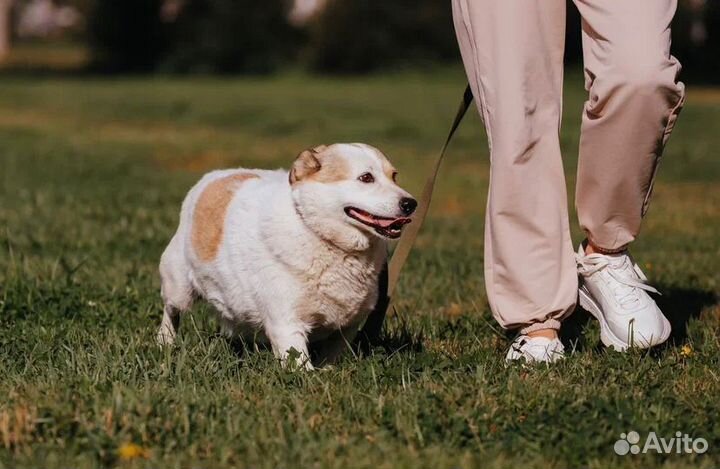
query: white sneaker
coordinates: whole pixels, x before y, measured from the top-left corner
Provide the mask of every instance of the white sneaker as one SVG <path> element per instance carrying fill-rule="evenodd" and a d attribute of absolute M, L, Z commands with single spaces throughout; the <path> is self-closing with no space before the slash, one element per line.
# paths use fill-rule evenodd
<path fill-rule="evenodd" d="M 564 347 L 559 339 L 550 339 L 543 337 L 530 337 L 526 335 L 520 335 L 512 343 L 506 357 L 507 362 L 515 361 L 524 359 L 529 363 L 550 363 L 560 359 L 564 358 Z"/>
<path fill-rule="evenodd" d="M 598 319 L 601 329 L 601 341 L 607 346 L 613 347 L 619 351 L 623 351 L 629 347 L 648 348 L 662 343 L 668 339 L 671 331 L 671 325 L 654 301 L 647 292 L 658 293 L 656 289 L 646 283 L 647 279 L 640 268 L 627 253 L 609 254 L 586 254 L 581 243 L 576 256 L 578 270 L 581 276 L 579 295 L 580 305 Z"/>

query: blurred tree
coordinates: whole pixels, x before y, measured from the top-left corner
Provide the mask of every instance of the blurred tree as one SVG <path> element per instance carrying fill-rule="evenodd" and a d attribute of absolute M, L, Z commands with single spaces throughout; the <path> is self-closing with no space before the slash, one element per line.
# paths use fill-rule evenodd
<path fill-rule="evenodd" d="M 13 0 L 0 0 L 0 61 L 9 53 L 10 47 L 12 27 L 11 24 L 11 11 Z"/>
<path fill-rule="evenodd" d="M 683 66 L 682 79 L 689 82 L 720 83 L 720 3 L 716 0 L 684 0 L 679 3 L 678 11 L 673 22 L 672 34 L 673 38 L 672 51 L 679 59 Z"/>
<path fill-rule="evenodd" d="M 363 73 L 400 65 L 449 61 L 460 63 L 453 26 L 450 2 L 443 0 L 304 0 L 303 5 L 313 11 L 297 21 L 305 30 L 300 31 L 288 23 L 293 0 L 61 0 L 88 12 L 88 36 L 95 68 L 106 71 L 123 72 L 152 71 L 216 73 L 266 73 L 292 58 L 304 46 L 304 58 L 312 70 L 333 73 Z M 720 81 L 720 0 L 680 0 L 677 15 L 673 23 L 673 52 L 684 64 L 683 79 L 689 81 Z M 581 64 L 580 16 L 572 0 L 568 0 L 568 12 L 565 59 L 568 64 Z M 0 0 L 0 51 L 7 46 L 10 31 L 7 6 L 24 0 Z"/>
<path fill-rule="evenodd" d="M 63 37 L 70 31 L 77 31 L 81 22 L 81 14 L 74 6 L 54 0 L 27 0 L 22 8 L 18 9 L 15 29 L 15 33 L 19 39 L 54 39 Z"/>
<path fill-rule="evenodd" d="M 226 73 L 264 73 L 272 71 L 285 60 L 289 59 L 298 48 L 299 32 L 288 23 L 289 2 L 284 0 L 186 0 L 172 26 L 172 47 L 162 66 L 163 70 L 179 72 Z"/>
<path fill-rule="evenodd" d="M 679 0 L 678 9 L 672 24 L 672 54 L 679 58 L 683 66 L 681 80 L 689 82 L 720 83 L 720 0 Z M 565 57 L 566 63 L 573 64 L 582 64 L 581 34 L 581 18 L 572 0 L 567 0 L 568 10 Z"/>
<path fill-rule="evenodd" d="M 161 0 L 96 0 L 90 12 L 87 25 L 93 68 L 105 72 L 144 72 L 153 70 L 162 56 L 166 48 L 164 26 L 160 18 Z"/>
<path fill-rule="evenodd" d="M 367 72 L 394 64 L 458 60 L 459 54 L 454 32 L 450 2 L 445 0 L 328 0 L 324 8 L 313 22 L 309 24 L 309 47 L 308 56 L 310 67 L 314 70 L 325 72 L 344 73 Z"/>

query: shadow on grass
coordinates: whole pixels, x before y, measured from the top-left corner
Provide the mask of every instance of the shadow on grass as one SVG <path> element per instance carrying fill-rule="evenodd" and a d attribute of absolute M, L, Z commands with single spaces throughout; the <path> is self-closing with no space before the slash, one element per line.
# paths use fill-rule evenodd
<path fill-rule="evenodd" d="M 709 291 L 694 289 L 667 287 L 665 288 L 661 287 L 658 289 L 662 292 L 662 296 L 656 298 L 658 305 L 665 314 L 672 326 L 672 332 L 668 343 L 680 344 L 685 342 L 687 338 L 687 328 L 690 320 L 699 317 L 702 311 L 706 308 L 717 304 L 719 300 L 716 293 Z"/>
<path fill-rule="evenodd" d="M 381 349 L 385 355 L 390 356 L 406 353 L 418 353 L 424 351 L 423 338 L 423 331 L 414 331 L 403 322 L 399 326 L 383 332 L 378 339 L 371 342 L 361 339 L 359 335 L 351 345 L 355 354 L 359 356 L 367 356 Z M 251 354 L 259 352 L 273 353 L 270 345 L 264 342 L 256 341 L 249 341 L 240 337 L 229 337 L 219 332 L 211 336 L 211 339 L 227 341 L 229 347 L 240 360 L 247 358 Z M 309 350 L 312 363 L 316 366 L 324 366 L 321 350 L 322 342 L 310 344 Z M 343 353 L 351 354 L 347 350 Z"/>
<path fill-rule="evenodd" d="M 375 347 L 383 348 L 388 357 L 399 353 L 420 352 L 424 350 L 423 342 L 424 336 L 422 330 L 414 331 L 410 326 L 396 310 L 392 319 L 396 323 L 394 327 L 389 327 L 388 321 L 383 313 L 381 318 L 376 321 L 369 318 L 365 326 L 360 331 L 352 346 L 358 355 L 369 355 Z M 367 327 L 371 322 L 378 322 L 369 328 Z M 383 309 L 387 305 L 382 305 Z"/>
<path fill-rule="evenodd" d="M 655 297 L 656 302 L 671 323 L 672 331 L 669 339 L 661 349 L 677 346 L 686 342 L 688 325 L 691 320 L 699 317 L 703 310 L 718 303 L 719 299 L 716 293 L 705 290 L 658 286 L 663 295 Z M 592 347 L 594 352 L 599 352 L 605 348 L 601 343 L 590 344 L 582 336 L 588 322 L 594 318 L 587 312 L 578 306 L 575 312 L 563 322 L 561 333 L 562 339 L 565 344 L 569 344 L 572 349 L 582 351 Z"/>
<path fill-rule="evenodd" d="M 414 331 L 405 325 L 395 330 L 386 331 L 380 338 L 376 346 L 383 348 L 387 355 L 395 355 L 401 353 L 416 353 L 424 351 L 423 338 L 423 334 L 422 330 L 418 331 Z"/>
<path fill-rule="evenodd" d="M 561 339 L 567 350 L 572 350 L 580 352 L 588 349 L 590 345 L 587 339 L 583 336 L 584 331 L 588 324 L 593 318 L 592 316 L 578 305 L 575 311 L 570 316 L 563 320 L 560 332 Z M 593 348 L 594 352 L 599 352 L 602 348 L 602 344 L 598 343 Z"/>
<path fill-rule="evenodd" d="M 217 340 L 222 340 L 226 341 L 229 347 L 238 358 L 241 359 L 247 358 L 249 354 L 261 352 L 272 352 L 271 346 L 267 343 L 263 341 L 256 341 L 237 336 L 228 337 L 227 335 L 220 333 L 216 333 L 213 337 Z"/>

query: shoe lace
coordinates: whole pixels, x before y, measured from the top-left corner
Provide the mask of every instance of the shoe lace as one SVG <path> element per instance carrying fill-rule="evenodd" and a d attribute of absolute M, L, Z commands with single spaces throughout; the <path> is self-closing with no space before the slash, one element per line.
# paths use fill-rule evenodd
<path fill-rule="evenodd" d="M 660 294 L 657 290 L 646 283 L 647 279 L 641 270 L 635 266 L 628 255 L 623 255 L 620 260 L 613 259 L 607 256 L 598 254 L 580 255 L 576 255 L 579 274 L 586 277 L 600 271 L 606 271 L 615 282 L 610 282 L 610 288 L 612 292 L 617 299 L 621 306 L 629 308 L 641 301 L 640 291 L 645 291 Z"/>

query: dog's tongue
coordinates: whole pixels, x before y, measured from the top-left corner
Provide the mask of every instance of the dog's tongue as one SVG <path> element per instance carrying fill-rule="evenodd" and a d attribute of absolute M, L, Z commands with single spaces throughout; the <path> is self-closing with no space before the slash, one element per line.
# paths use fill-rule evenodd
<path fill-rule="evenodd" d="M 391 219 L 374 219 L 374 223 L 378 225 L 382 228 L 388 228 L 393 225 L 398 224 L 401 226 L 411 222 L 411 218 L 402 217 L 401 218 Z"/>
<path fill-rule="evenodd" d="M 369 214 L 358 211 L 359 210 L 352 209 L 353 214 L 357 217 L 362 219 L 368 223 L 374 226 L 386 229 L 393 225 L 398 224 L 401 226 L 411 222 L 411 219 L 406 217 L 394 218 L 383 218 L 375 217 Z"/>

